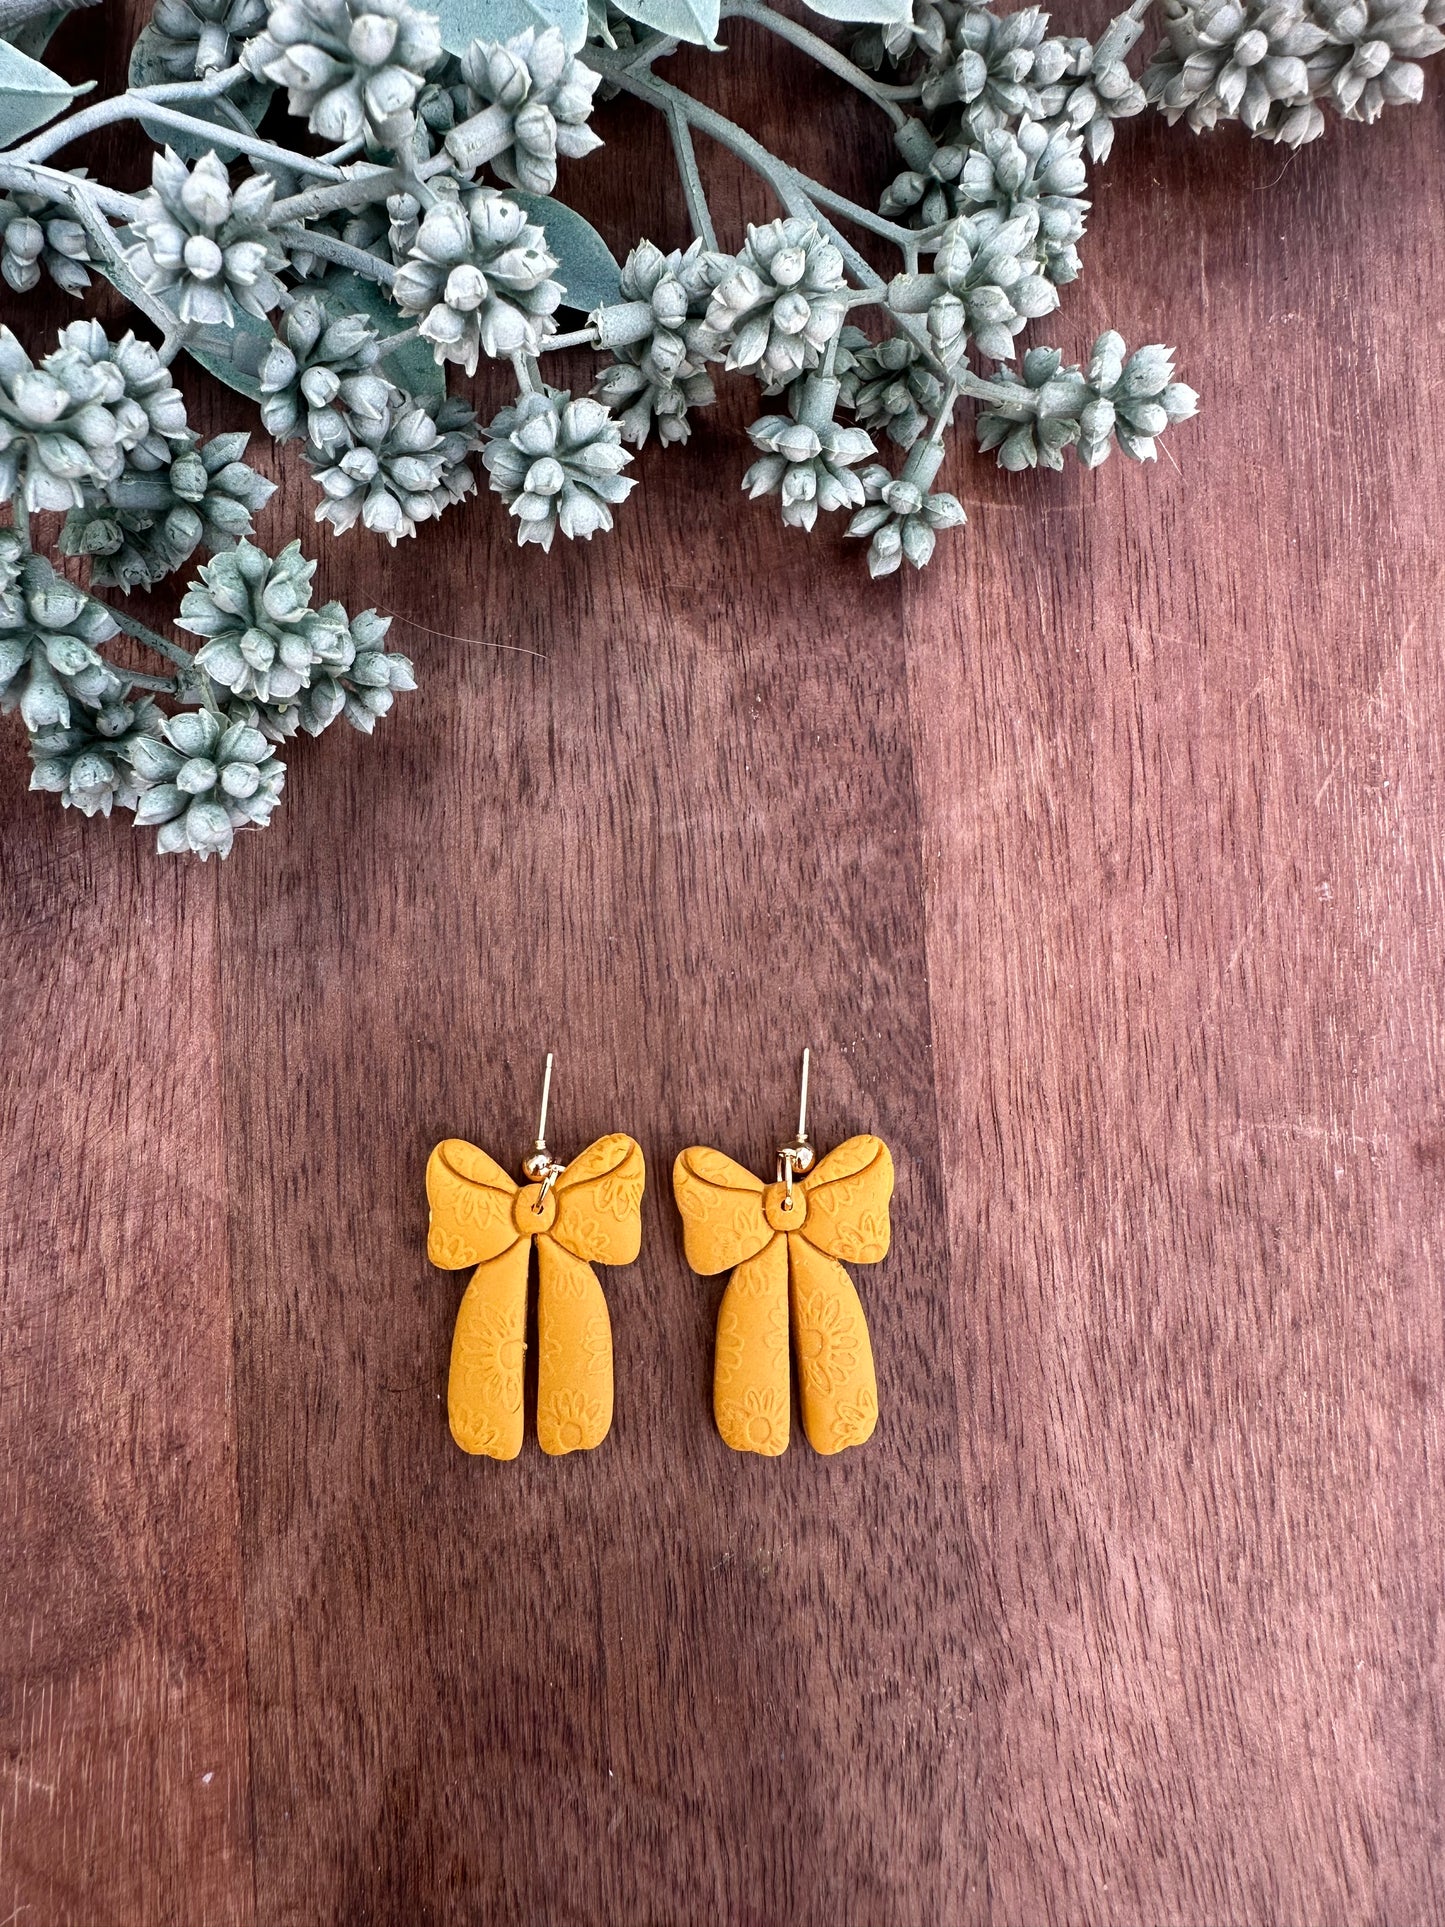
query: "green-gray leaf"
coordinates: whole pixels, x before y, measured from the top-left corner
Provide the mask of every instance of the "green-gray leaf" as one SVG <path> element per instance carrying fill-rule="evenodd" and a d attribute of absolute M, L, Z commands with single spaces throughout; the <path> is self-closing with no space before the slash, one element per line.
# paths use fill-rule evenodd
<path fill-rule="evenodd" d="M 237 308 L 233 327 L 202 327 L 187 335 L 184 344 L 185 352 L 220 380 L 255 401 L 260 401 L 259 371 L 276 338 L 268 322 Z"/>
<path fill-rule="evenodd" d="M 44 125 L 67 107 L 82 89 L 73 88 L 59 76 L 6 41 L 0 41 L 0 148 L 8 146 Z"/>
<path fill-rule="evenodd" d="M 362 314 L 373 323 L 382 337 L 401 331 L 401 318 L 377 284 L 354 272 L 338 269 L 328 273 L 322 286 L 322 296 L 328 310 L 338 318 L 345 314 Z M 417 398 L 439 397 L 445 393 L 445 375 L 428 342 L 416 337 L 384 358 L 378 371 Z"/>
<path fill-rule="evenodd" d="M 615 0 L 618 10 L 637 22 L 661 32 L 674 39 L 715 48 L 719 17 L 719 0 Z"/>
<path fill-rule="evenodd" d="M 70 16 L 71 8 L 51 8 L 44 11 L 38 11 L 4 29 L 0 36 L 31 58 L 39 60 L 59 25 Z"/>
<path fill-rule="evenodd" d="M 557 276 L 565 288 L 564 305 L 586 315 L 598 307 L 620 301 L 620 267 L 600 234 L 580 215 L 560 201 L 508 187 L 505 194 L 544 229 L 549 247 L 560 263 Z"/>
<path fill-rule="evenodd" d="M 183 158 L 192 161 L 213 147 L 223 161 L 232 162 L 240 151 L 225 141 L 224 134 L 229 123 L 222 104 L 211 99 L 186 103 L 183 110 L 192 117 L 215 123 L 217 130 L 216 139 L 209 140 L 164 127 L 159 122 L 142 118 L 142 127 L 155 146 L 169 146 Z M 133 88 L 173 82 L 174 77 L 163 65 L 153 24 L 143 28 L 132 49 L 127 82 Z M 229 90 L 227 98 L 253 129 L 258 126 L 276 90 L 247 76 Z"/>
<path fill-rule="evenodd" d="M 814 12 L 831 20 L 853 24 L 893 24 L 908 20 L 911 12 L 911 0 L 805 0 L 805 4 Z"/>
<path fill-rule="evenodd" d="M 587 0 L 441 0 L 437 8 L 444 47 L 453 54 L 462 54 L 473 39 L 502 42 L 530 27 L 541 30 L 554 25 L 561 31 L 569 53 L 578 52 L 586 38 L 588 19 Z"/>
<path fill-rule="evenodd" d="M 147 24 L 141 31 L 132 48 L 128 69 L 128 84 L 134 88 L 172 82 L 175 77 L 165 68 L 160 55 L 160 44 L 153 25 Z"/>

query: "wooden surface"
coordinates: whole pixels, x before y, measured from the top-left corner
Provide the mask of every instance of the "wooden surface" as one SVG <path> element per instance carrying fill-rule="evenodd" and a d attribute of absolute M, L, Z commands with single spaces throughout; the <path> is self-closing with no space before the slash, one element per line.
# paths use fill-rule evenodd
<path fill-rule="evenodd" d="M 323 592 L 393 610 L 422 682 L 368 744 L 342 728 L 293 752 L 284 808 L 223 867 L 156 859 L 148 837 L 31 799 L 13 722 L 0 758 L 4 1270 L 0 1293 L 0 1923 L 674 1923 L 1411 1922 L 1445 1917 L 1441 1203 L 1445 672 L 1441 667 L 1445 95 L 1433 78 L 1424 105 L 1300 154 L 1134 124 L 1099 183 L 1085 275 L 1044 335 L 1078 353 L 1102 325 L 1174 344 L 1206 407 L 1157 467 L 1010 479 L 961 451 L 947 472 L 972 518 L 922 580 L 872 585 L 834 532 L 807 542 L 737 495 L 749 399 L 737 383 L 688 454 L 647 453 L 616 539 L 519 558 L 490 499 L 398 551 L 313 531 Z M 510 1161 L 527 1147 L 542 1051 L 558 1052 L 552 1139 L 566 1155 L 611 1128 L 637 1134 L 650 1159 L 642 1260 L 606 1278 L 617 1342 L 617 1422 L 595 1456 L 493 1467 L 450 1445 L 441 1398 L 460 1281 L 425 1264 L 424 1154 L 455 1131 Z M 688 1273 L 666 1178 L 676 1149 L 699 1138 L 762 1168 L 791 1118 L 797 1050 L 815 1046 L 815 1139 L 877 1129 L 898 1163 L 894 1252 L 860 1281 L 873 1329 L 884 1420 L 862 1453 L 740 1461 L 709 1419 L 710 1334 L 721 1284 Z M 790 151 L 877 184 L 887 149 L 829 85 L 799 99 L 795 59 L 738 35 L 747 55 L 706 84 Z M 682 238 L 662 140 L 600 155 L 572 176 L 609 237 Z M 262 529 L 274 544 L 308 521 L 313 494 L 290 459 Z M 248 410 L 187 377 L 202 420 L 244 426 Z M 762 205 L 715 166 L 727 231 Z M 34 344 L 61 309 L 6 303 Z M 104 61 L 115 80 L 129 7 L 111 6 Z"/>

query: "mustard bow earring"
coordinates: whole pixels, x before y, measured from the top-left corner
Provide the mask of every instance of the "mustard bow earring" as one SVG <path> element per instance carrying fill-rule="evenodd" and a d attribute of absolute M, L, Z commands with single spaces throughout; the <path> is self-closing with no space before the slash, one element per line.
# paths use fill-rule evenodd
<path fill-rule="evenodd" d="M 682 1151 L 674 1166 L 674 1192 L 684 1223 L 685 1254 L 690 1267 L 705 1276 L 732 1268 L 717 1319 L 713 1406 L 720 1435 L 732 1449 L 774 1456 L 787 1449 L 790 1428 L 789 1311 L 805 1435 L 818 1453 L 832 1454 L 870 1438 L 879 1413 L 869 1329 L 856 1290 L 841 1263 L 877 1263 L 889 1250 L 893 1166 L 887 1146 L 871 1135 L 853 1137 L 817 1163 L 805 1130 L 810 1052 L 804 1050 L 798 1135 L 779 1149 L 775 1183 L 767 1184 L 716 1150 L 696 1146 Z"/>
<path fill-rule="evenodd" d="M 553 1058 L 546 1056 L 539 1128 L 533 1151 L 521 1166 L 528 1183 L 519 1187 L 490 1157 L 463 1139 L 444 1140 L 430 1154 L 426 1175 L 430 1214 L 428 1257 L 441 1268 L 477 1267 L 462 1299 L 454 1331 L 448 1388 L 448 1412 L 451 1435 L 464 1452 L 506 1460 L 517 1457 L 523 1440 L 523 1375 L 529 1254 L 535 1241 L 538 1264 L 538 1444 L 551 1456 L 596 1447 L 610 1429 L 613 1410 L 613 1349 L 607 1304 L 590 1264 L 627 1265 L 639 1256 L 645 1168 L 641 1147 L 624 1133 L 601 1137 L 566 1167 L 549 1156 L 545 1136 Z"/>

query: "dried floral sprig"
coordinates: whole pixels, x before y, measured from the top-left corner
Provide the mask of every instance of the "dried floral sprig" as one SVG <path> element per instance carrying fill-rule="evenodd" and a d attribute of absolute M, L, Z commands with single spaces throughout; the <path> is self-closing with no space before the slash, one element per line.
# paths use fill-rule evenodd
<path fill-rule="evenodd" d="M 980 449 L 998 451 L 999 466 L 1013 470 L 1041 466 L 1061 470 L 1065 451 L 1072 447 L 1083 465 L 1092 468 L 1107 460 L 1116 445 L 1130 460 L 1155 460 L 1157 438 L 1170 426 L 1193 418 L 1199 402 L 1195 390 L 1174 380 L 1172 350 L 1155 344 L 1128 354 L 1121 336 L 1110 330 L 1097 339 L 1087 368 L 1064 367 L 1058 349 L 1038 348 L 1024 356 L 1021 378 L 1005 373 L 994 379 L 990 401 L 976 421 Z"/>
<path fill-rule="evenodd" d="M 1130 66 L 1152 0 L 1135 0 L 1094 38 L 1056 33 L 1040 7 L 1004 12 L 962 0 L 814 0 L 818 27 L 752 0 L 548 0 L 547 23 L 516 32 L 513 0 L 449 0 L 445 22 L 414 0 L 157 0 L 122 94 L 65 109 L 66 86 L 34 59 L 0 95 L 0 277 L 18 295 L 48 276 L 76 297 L 101 273 L 154 324 L 160 347 L 79 321 L 45 354 L 0 327 L 0 493 L 14 520 L 0 535 L 0 699 L 30 731 L 35 785 L 90 815 L 132 809 L 169 850 L 225 854 L 238 829 L 270 818 L 284 778 L 271 746 L 344 717 L 366 732 L 414 680 L 409 662 L 382 647 L 385 618 L 311 604 L 312 565 L 294 543 L 273 557 L 253 542 L 253 519 L 270 491 L 235 434 L 199 442 L 168 369 L 186 351 L 248 396 L 277 440 L 299 439 L 329 527 L 403 539 L 475 491 L 477 454 L 524 545 L 603 533 L 635 484 L 628 446 L 685 444 L 720 371 L 755 379 L 776 404 L 753 423 L 745 487 L 805 531 L 843 508 L 876 576 L 925 563 L 964 510 L 937 482 L 961 398 L 979 401 L 978 442 L 1008 468 L 1147 457 L 1197 406 L 1166 351 L 1101 335 L 1085 367 L 1019 340 L 1081 273 L 1093 169 L 1110 157 L 1118 124 L 1151 106 L 1199 131 L 1234 118 L 1262 137 L 1296 146 L 1321 134 L 1329 113 L 1365 121 L 1422 93 L 1422 61 L 1445 47 L 1445 0 L 1158 0 L 1163 32 L 1145 64 Z M 902 167 L 867 206 L 799 171 L 657 69 L 684 39 L 715 48 L 729 18 L 748 19 L 866 98 L 891 128 Z M 638 241 L 620 267 L 596 231 L 557 195 L 560 167 L 594 151 L 593 101 L 622 95 L 666 121 L 694 235 L 686 249 Z M 694 149 L 697 134 L 740 159 L 784 212 L 750 227 L 736 252 L 721 248 Z M 148 189 L 130 194 L 55 162 L 70 143 L 118 120 L 142 120 L 157 145 Z M 179 609 L 195 654 L 92 593 L 146 586 L 202 556 Z M 513 373 L 517 393 L 485 429 L 448 383 L 488 359 Z M 65 511 L 61 550 L 89 568 L 89 587 L 61 579 L 30 543 L 32 513 Z M 563 349 L 599 356 L 589 395 L 548 385 L 540 358 Z M 121 630 L 161 656 L 164 675 L 122 668 L 106 652 Z M 303 125 L 288 146 L 257 131 L 274 94 Z M 859 231 L 893 256 L 883 272 L 853 244 Z M 847 45 L 826 23 L 840 11 L 862 28 Z"/>
<path fill-rule="evenodd" d="M 0 330 L 0 480 L 17 520 L 0 531 L 0 710 L 17 710 L 29 736 L 33 787 L 88 815 L 131 811 L 140 826 L 157 825 L 160 851 L 226 856 L 238 829 L 265 825 L 280 798 L 285 768 L 269 747 L 300 728 L 317 735 L 340 715 L 369 735 L 399 692 L 416 686 L 410 661 L 381 647 L 389 622 L 372 610 L 352 619 L 338 602 L 312 608 L 313 563 L 292 543 L 275 559 L 249 541 L 253 517 L 274 487 L 243 463 L 248 435 L 235 432 L 202 444 L 186 424 L 184 404 L 156 350 L 130 335 L 113 344 L 96 322 L 77 322 L 62 332 L 58 347 L 36 367 L 8 331 Z M 213 552 L 182 600 L 177 624 L 203 640 L 194 654 L 60 575 L 29 542 L 32 509 L 69 507 L 59 544 L 65 553 L 89 559 L 92 584 L 128 589 L 169 575 L 202 546 Z M 106 653 L 122 632 L 148 645 L 166 663 L 166 675 L 130 669 Z"/>

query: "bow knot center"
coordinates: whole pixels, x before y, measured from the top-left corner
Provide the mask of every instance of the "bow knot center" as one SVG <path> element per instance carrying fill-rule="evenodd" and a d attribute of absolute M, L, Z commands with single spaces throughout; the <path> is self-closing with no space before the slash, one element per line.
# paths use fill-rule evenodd
<path fill-rule="evenodd" d="M 533 1183 L 520 1188 L 515 1195 L 512 1214 L 515 1228 L 522 1236 L 534 1236 L 549 1231 L 555 1222 L 557 1207 L 556 1193 L 549 1188 L 545 1191 L 541 1184 Z"/>
<path fill-rule="evenodd" d="M 763 1196 L 764 1215 L 769 1226 L 775 1230 L 785 1232 L 801 1231 L 806 1221 L 808 1208 L 806 1196 L 799 1184 L 794 1183 L 790 1200 L 787 1195 L 787 1187 L 782 1181 L 766 1186 Z"/>

